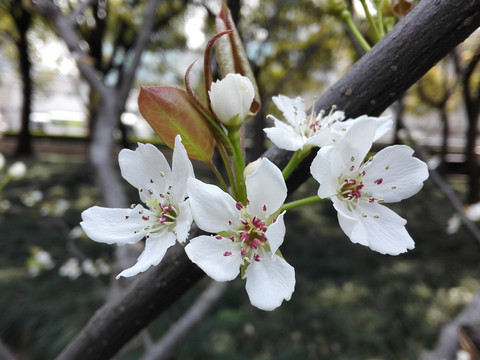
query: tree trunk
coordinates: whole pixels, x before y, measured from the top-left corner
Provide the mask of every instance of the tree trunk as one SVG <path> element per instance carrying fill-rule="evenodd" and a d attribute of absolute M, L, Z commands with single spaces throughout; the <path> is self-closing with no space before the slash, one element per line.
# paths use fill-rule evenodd
<path fill-rule="evenodd" d="M 16 42 L 16 46 L 18 50 L 20 72 L 22 80 L 22 93 L 23 97 L 21 115 L 21 125 L 18 137 L 17 147 L 15 151 L 16 156 L 30 155 L 33 154 L 32 137 L 30 131 L 30 119 L 32 95 L 31 63 L 28 51 L 28 46 L 27 33 L 31 23 L 31 14 L 25 10 L 21 4 L 12 4 L 12 15 L 14 19 L 19 36 L 18 40 Z"/>

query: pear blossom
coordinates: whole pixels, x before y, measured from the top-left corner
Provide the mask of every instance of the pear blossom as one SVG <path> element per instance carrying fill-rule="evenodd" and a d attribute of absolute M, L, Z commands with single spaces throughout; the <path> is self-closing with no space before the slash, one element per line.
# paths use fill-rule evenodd
<path fill-rule="evenodd" d="M 318 194 L 319 198 L 330 198 L 337 213 L 340 226 L 353 243 L 358 243 L 369 247 L 373 250 L 385 254 L 397 255 L 414 248 L 414 242 L 405 228 L 406 220 L 382 204 L 400 201 L 413 195 L 419 191 L 428 177 L 427 165 L 419 159 L 412 157 L 413 151 L 410 147 L 403 145 L 396 145 L 387 147 L 365 162 L 363 161 L 369 151 L 375 136 L 376 124 L 372 119 L 364 118 L 353 123 L 346 132 L 344 137 L 333 146 L 327 146 L 320 149 L 312 163 L 311 168 L 312 175 L 320 184 Z"/>
<path fill-rule="evenodd" d="M 229 73 L 226 77 L 211 84 L 211 88 L 209 92 L 209 96 L 213 110 L 218 119 L 226 126 L 238 126 L 242 124 L 249 114 L 251 105 L 255 96 L 255 90 L 249 78 L 238 74 Z"/>
<path fill-rule="evenodd" d="M 124 149 L 119 153 L 119 162 L 122 176 L 132 185 L 138 188 L 141 201 L 145 203 L 146 207 L 139 204 L 126 209 L 114 209 L 95 206 L 90 208 L 83 212 L 81 225 L 86 234 L 93 240 L 99 242 L 122 245 L 135 243 L 146 237 L 145 248 L 139 257 L 135 265 L 121 272 L 118 276 L 130 277 L 146 270 L 151 266 L 157 265 L 163 258 L 168 248 L 174 245 L 176 241 L 182 243 L 186 241 L 192 222 L 192 216 L 187 197 L 187 179 L 194 176 L 193 168 L 179 135 L 176 136 L 171 170 L 163 154 L 154 146 L 150 144 L 139 144 L 135 151 Z"/>
<path fill-rule="evenodd" d="M 8 168 L 7 173 L 10 177 L 10 178 L 14 180 L 18 180 L 24 177 L 26 173 L 26 164 L 20 161 L 18 161 L 14 163 Z"/>
<path fill-rule="evenodd" d="M 273 119 L 275 127 L 263 129 L 267 136 L 274 144 L 280 148 L 291 151 L 301 150 L 315 146 L 320 147 L 333 144 L 338 138 L 342 137 L 348 128 L 355 121 L 368 116 L 364 115 L 359 118 L 346 120 L 344 112 L 332 109 L 327 116 L 323 110 L 318 113 L 313 112 L 308 115 L 306 114 L 304 101 L 300 96 L 293 99 L 283 95 L 271 98 L 277 107 L 283 114 L 287 122 L 282 122 L 272 115 L 266 117 Z M 391 116 L 379 117 L 381 118 L 369 117 L 376 120 L 377 128 L 375 135 L 375 140 L 379 139 L 389 131 L 393 123 Z"/>
<path fill-rule="evenodd" d="M 280 170 L 265 157 L 256 170 L 246 177 L 247 203 L 243 204 L 234 200 L 231 196 L 216 186 L 204 183 L 190 177 L 188 184 L 188 189 L 193 216 L 199 228 L 217 235 L 203 235 L 192 239 L 185 249 L 189 258 L 216 281 L 231 281 L 239 275 L 241 268 L 242 278 L 246 279 L 246 290 L 252 305 L 263 310 L 274 310 L 284 301 L 290 299 L 295 287 L 295 269 L 285 261 L 278 250 L 283 241 L 285 233 L 284 212 L 278 214 L 287 194 L 287 189 Z"/>

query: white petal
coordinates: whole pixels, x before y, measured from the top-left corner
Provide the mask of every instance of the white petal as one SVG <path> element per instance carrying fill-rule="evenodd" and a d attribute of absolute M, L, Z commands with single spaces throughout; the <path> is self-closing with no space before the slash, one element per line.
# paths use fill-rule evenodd
<path fill-rule="evenodd" d="M 376 126 L 375 135 L 373 139 L 373 143 L 388 133 L 393 125 L 393 121 L 392 116 L 376 117 L 370 117 L 366 115 L 359 116 L 355 119 L 351 119 L 341 122 L 335 124 L 334 126 L 336 130 L 340 132 L 344 132 L 355 122 L 364 119 L 370 119 L 376 121 Z"/>
<path fill-rule="evenodd" d="M 283 217 L 284 217 L 285 211 L 277 217 L 276 221 L 269 226 L 265 234 L 268 240 L 269 245 L 273 256 L 277 256 L 275 254 L 279 247 L 280 247 L 284 240 L 286 230 Z"/>
<path fill-rule="evenodd" d="M 176 219 L 176 225 L 174 229 L 178 241 L 181 243 L 185 242 L 188 236 L 191 225 L 193 220 L 189 202 L 189 198 L 187 200 L 179 204 L 179 213 Z"/>
<path fill-rule="evenodd" d="M 335 147 L 342 156 L 344 164 L 346 164 L 348 169 L 351 168 L 352 173 L 358 174 L 357 173 L 360 166 L 372 145 L 376 129 L 376 121 L 369 118 L 364 118 L 353 122 L 352 124 L 347 130 L 344 136 L 337 141 Z"/>
<path fill-rule="evenodd" d="M 403 145 L 394 145 L 386 148 L 377 153 L 372 160 L 362 168 L 365 172 L 364 181 L 364 191 L 378 199 L 382 199 L 386 202 L 396 202 L 409 197 L 417 193 L 422 187 L 424 182 L 428 177 L 428 168 L 426 164 L 417 158 L 412 157 L 413 151 L 410 147 Z"/>
<path fill-rule="evenodd" d="M 305 103 L 301 97 L 297 97 L 294 99 L 289 98 L 283 95 L 280 95 L 271 99 L 277 107 L 283 114 L 285 118 L 290 124 L 296 128 L 300 125 L 299 124 L 304 122 L 306 118 L 305 107 Z"/>
<path fill-rule="evenodd" d="M 385 206 L 375 203 L 370 203 L 366 202 L 360 202 L 355 211 L 349 211 L 344 208 L 341 216 L 351 222 L 342 226 L 343 231 L 348 235 L 352 242 L 357 242 L 368 246 L 372 249 L 383 254 L 396 255 L 403 253 L 410 249 L 414 249 L 414 242 L 406 230 L 405 225 L 407 221 Z M 350 225 L 350 228 L 344 228 L 345 225 Z M 339 221 L 340 219 L 340 211 L 339 213 Z M 337 211 L 340 209 L 336 207 Z"/>
<path fill-rule="evenodd" d="M 365 228 L 362 223 L 358 219 L 357 214 L 349 210 L 345 201 L 337 199 L 336 197 L 332 198 L 334 207 L 337 212 L 337 216 L 339 223 L 340 227 L 353 243 L 358 243 L 365 246 L 369 246 L 368 238 L 368 234 Z"/>
<path fill-rule="evenodd" d="M 240 248 L 238 243 L 233 243 L 230 239 L 224 238 L 218 239 L 214 236 L 203 235 L 193 239 L 186 245 L 185 249 L 186 253 L 190 260 L 201 268 L 208 276 L 217 281 L 229 281 L 235 279 L 238 275 L 240 271 L 240 265 L 244 262 L 240 253 Z"/>
<path fill-rule="evenodd" d="M 188 181 L 188 191 L 190 198 L 190 205 L 194 219 L 199 228 L 208 232 L 215 233 L 232 229 L 236 229 L 240 227 L 240 216 L 236 206 L 236 201 L 228 194 L 216 186 L 210 184 L 206 184 L 191 177 Z"/>
<path fill-rule="evenodd" d="M 178 202 L 183 201 L 186 195 L 187 189 L 187 182 L 189 177 L 194 177 L 194 173 L 192 164 L 188 156 L 185 148 L 181 141 L 180 135 L 177 135 L 175 139 L 175 144 L 172 159 L 172 185 L 172 193 L 174 197 Z"/>
<path fill-rule="evenodd" d="M 311 165 L 310 170 L 313 177 L 320 185 L 318 192 L 318 196 L 321 198 L 328 198 L 333 196 L 337 193 L 339 186 L 338 177 L 346 172 L 346 167 L 340 154 L 333 145 L 326 147 L 322 147 L 318 152 Z"/>
<path fill-rule="evenodd" d="M 116 243 L 119 245 L 136 243 L 144 237 L 146 233 L 144 227 L 150 223 L 142 219 L 143 215 L 149 217 L 150 213 L 149 211 L 138 204 L 135 209 L 125 209 L 107 208 L 95 206 L 83 211 L 81 215 L 83 220 L 80 224 L 88 237 L 95 241 L 110 244 Z M 139 214 L 140 209 L 143 214 Z"/>
<path fill-rule="evenodd" d="M 284 123 L 274 118 L 275 127 L 269 128 L 265 128 L 264 130 L 267 136 L 277 147 L 290 151 L 295 151 L 303 148 L 306 139 L 299 135 L 291 126 Z"/>
<path fill-rule="evenodd" d="M 312 136 L 306 140 L 306 144 L 309 144 L 318 147 L 330 146 L 335 145 L 335 142 L 342 136 L 337 132 L 331 130 L 333 129 L 329 128 L 327 128 L 318 132 L 317 131 L 317 135 Z"/>
<path fill-rule="evenodd" d="M 150 144 L 143 144 L 139 143 L 138 147 L 135 151 L 124 149 L 119 153 L 119 163 L 122 176 L 133 186 L 140 189 L 151 189 L 155 196 L 166 191 L 167 187 L 167 182 L 171 180 L 171 170 L 163 154 L 154 146 Z M 149 198 L 148 193 L 144 191 L 139 194 L 143 202 Z M 162 173 L 166 176 L 161 176 Z"/>
<path fill-rule="evenodd" d="M 175 235 L 170 232 L 165 232 L 161 237 L 149 238 L 145 241 L 145 249 L 138 258 L 136 264 L 129 268 L 124 270 L 119 274 L 117 275 L 117 279 L 122 276 L 125 277 L 130 277 L 142 272 L 146 271 L 150 266 L 154 266 L 158 265 L 165 255 L 167 249 L 175 244 Z"/>
<path fill-rule="evenodd" d="M 256 216 L 262 219 L 266 219 L 270 215 L 279 209 L 283 204 L 287 195 L 287 188 L 282 173 L 279 168 L 266 158 L 262 158 L 261 162 L 257 169 L 251 174 L 246 177 L 246 183 L 247 197 L 249 201 L 249 205 L 247 207 L 249 214 Z"/>
<path fill-rule="evenodd" d="M 248 265 L 245 272 L 246 284 L 246 288 L 251 304 L 262 310 L 270 311 L 280 306 L 283 300 L 289 301 L 295 289 L 295 269 L 279 256 L 276 256 L 272 258 L 268 257 L 258 262 L 254 261 Z"/>

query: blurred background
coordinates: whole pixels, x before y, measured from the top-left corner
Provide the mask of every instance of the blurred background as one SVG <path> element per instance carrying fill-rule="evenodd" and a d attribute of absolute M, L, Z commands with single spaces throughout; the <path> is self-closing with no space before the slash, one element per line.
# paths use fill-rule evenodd
<path fill-rule="evenodd" d="M 116 155 L 121 148 L 135 148 L 137 142 L 151 142 L 169 154 L 138 111 L 137 101 L 140 85 L 183 86 L 184 72 L 197 59 L 190 78 L 199 96 L 204 98 L 201 74 L 204 45 L 215 32 L 215 15 L 220 9 L 220 0 L 74 0 L 38 1 L 0 0 L 0 165 L 0 359 L 53 359 L 107 299 L 118 295 L 124 285 L 113 277 L 136 260 L 141 247 L 121 250 L 89 240 L 79 226 L 81 212 L 92 205 L 119 207 L 137 200 L 137 192 L 119 177 Z M 452 320 L 472 300 L 480 285 L 479 236 L 460 224 L 463 216 L 474 222 L 480 220 L 478 122 L 480 110 L 480 34 L 477 30 L 403 95 L 386 113 L 395 116 L 396 128 L 380 140 L 378 147 L 405 141 L 407 131 L 442 182 L 427 181 L 419 195 L 391 207 L 408 221 L 407 228 L 416 242 L 416 249 L 398 257 L 384 256 L 350 242 L 338 226 L 335 212 L 328 202 L 288 212 L 287 236 L 281 251 L 297 271 L 297 287 L 292 299 L 270 314 L 250 306 L 242 280 L 233 281 L 199 326 L 185 338 L 170 359 L 414 359 L 435 345 L 441 326 Z M 272 95 L 302 96 L 309 106 L 363 54 L 334 10 L 340 1 L 306 0 L 232 0 L 227 2 L 241 35 L 259 87 L 263 109 L 246 126 L 249 159 L 257 158 L 270 146 L 261 129 L 271 125 L 266 114 L 282 117 L 271 101 Z M 206 278 L 120 352 L 115 359 L 138 359 L 172 326 L 209 284 Z M 382 14 L 392 27 L 415 2 L 384 0 Z M 372 39 L 360 2 L 347 1 L 354 20 L 367 39 Z M 307 181 L 294 196 L 308 196 L 316 193 L 316 182 Z M 195 163 L 197 178 L 209 178 L 208 170 L 199 163 Z M 110 189 L 101 181 L 105 173 L 114 174 L 115 180 Z M 462 215 L 451 204 L 463 204 Z"/>

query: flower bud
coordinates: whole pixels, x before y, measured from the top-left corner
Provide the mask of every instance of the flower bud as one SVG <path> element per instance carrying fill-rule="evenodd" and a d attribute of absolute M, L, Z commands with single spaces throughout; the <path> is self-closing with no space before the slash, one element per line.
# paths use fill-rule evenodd
<path fill-rule="evenodd" d="M 249 114 L 250 108 L 255 96 L 254 88 L 249 78 L 238 74 L 229 73 L 226 77 L 211 84 L 211 89 L 209 93 L 212 109 L 219 120 L 226 126 L 237 126 L 241 125 Z"/>
<path fill-rule="evenodd" d="M 245 178 L 249 175 L 250 175 L 256 171 L 260 164 L 262 159 L 260 158 L 258 158 L 258 159 L 250 163 L 245 167 L 244 172 L 244 178 Z"/>
<path fill-rule="evenodd" d="M 23 162 L 19 161 L 17 161 L 9 167 L 8 171 L 8 175 L 12 178 L 10 179 L 16 180 L 20 179 L 25 176 L 26 172 L 26 166 Z"/>

